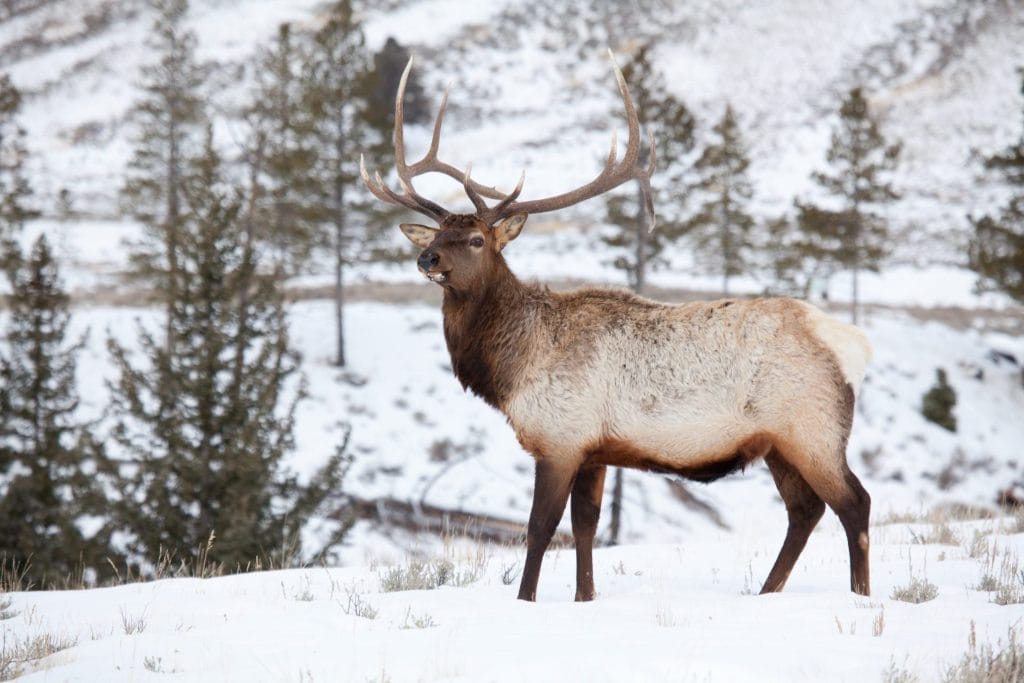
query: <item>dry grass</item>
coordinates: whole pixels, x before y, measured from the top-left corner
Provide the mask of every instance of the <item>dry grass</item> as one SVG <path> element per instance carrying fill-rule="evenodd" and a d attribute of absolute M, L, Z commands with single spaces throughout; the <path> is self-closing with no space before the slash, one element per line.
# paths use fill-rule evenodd
<path fill-rule="evenodd" d="M 438 625 L 429 614 L 417 615 L 413 614 L 411 606 L 406 610 L 404 621 L 399 628 L 404 630 L 415 629 L 424 629 L 434 627 Z"/>
<path fill-rule="evenodd" d="M 929 530 L 922 534 L 916 534 L 911 529 L 910 533 L 915 543 L 922 544 L 960 545 L 961 541 L 960 536 L 947 520 L 936 524 L 933 524 Z"/>
<path fill-rule="evenodd" d="M 978 645 L 974 625 L 972 621 L 968 650 L 959 661 L 947 670 L 943 679 L 948 683 L 1019 683 L 1024 680 L 1024 644 L 1015 630 L 1011 629 L 1008 633 L 1007 641 L 1004 646 L 1000 641 L 995 648 L 989 644 Z"/>
<path fill-rule="evenodd" d="M 346 615 L 359 617 L 372 620 L 376 618 L 378 614 L 378 610 L 363 599 L 362 595 L 353 587 L 346 588 L 346 593 L 347 597 L 346 601 L 341 603 L 342 609 Z"/>
<path fill-rule="evenodd" d="M 443 549 L 439 556 L 424 558 L 412 558 L 405 564 L 388 567 L 378 572 L 381 592 L 390 592 L 410 590 L 431 590 L 444 585 L 460 587 L 474 583 L 482 577 L 489 563 L 490 555 L 489 547 L 481 543 L 476 539 L 447 532 L 443 536 Z"/>
<path fill-rule="evenodd" d="M 21 638 L 9 638 L 5 632 L 0 650 L 0 681 L 10 680 L 23 674 L 26 666 L 43 659 L 57 652 L 75 646 L 78 638 L 71 638 L 49 634 Z"/>
<path fill-rule="evenodd" d="M 951 504 L 947 503 L 937 505 L 928 510 L 910 511 L 897 511 L 891 510 L 872 524 L 879 525 L 904 524 L 930 524 L 938 526 L 947 525 L 953 523 L 991 519 L 996 516 L 993 512 L 985 508 L 962 504 Z"/>
<path fill-rule="evenodd" d="M 927 579 L 926 575 L 916 576 L 914 570 L 912 563 L 909 566 L 910 581 L 907 585 L 894 587 L 890 599 L 918 604 L 932 600 L 938 596 L 938 587 Z"/>
<path fill-rule="evenodd" d="M 906 666 L 899 666 L 894 660 L 890 660 L 889 667 L 883 672 L 882 679 L 883 683 L 916 683 L 919 679 L 917 675 L 909 670 Z"/>
<path fill-rule="evenodd" d="M 145 610 L 136 615 L 129 614 L 123 606 L 120 611 L 122 626 L 125 635 L 132 635 L 144 632 L 148 625 L 148 619 Z"/>

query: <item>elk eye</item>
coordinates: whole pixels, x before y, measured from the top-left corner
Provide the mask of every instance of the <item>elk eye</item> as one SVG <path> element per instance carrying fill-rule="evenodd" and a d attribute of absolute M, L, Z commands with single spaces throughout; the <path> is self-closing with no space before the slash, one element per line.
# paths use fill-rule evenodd
<path fill-rule="evenodd" d="M 469 243 L 471 247 L 480 247 L 484 246 L 484 240 L 481 236 L 476 236 L 471 239 Z"/>

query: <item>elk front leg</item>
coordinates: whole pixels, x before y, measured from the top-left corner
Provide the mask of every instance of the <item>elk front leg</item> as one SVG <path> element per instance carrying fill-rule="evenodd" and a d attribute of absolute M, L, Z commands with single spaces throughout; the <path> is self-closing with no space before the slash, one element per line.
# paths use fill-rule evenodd
<path fill-rule="evenodd" d="M 540 458 L 536 462 L 534 495 L 527 533 L 527 554 L 518 596 L 522 600 L 535 601 L 542 559 L 564 511 L 576 472 L 576 465 L 569 466 Z"/>
<path fill-rule="evenodd" d="M 589 601 L 594 599 L 595 593 L 593 574 L 593 544 L 600 514 L 606 470 L 605 465 L 585 466 L 577 473 L 571 496 L 571 515 L 577 563 L 576 601 Z"/>

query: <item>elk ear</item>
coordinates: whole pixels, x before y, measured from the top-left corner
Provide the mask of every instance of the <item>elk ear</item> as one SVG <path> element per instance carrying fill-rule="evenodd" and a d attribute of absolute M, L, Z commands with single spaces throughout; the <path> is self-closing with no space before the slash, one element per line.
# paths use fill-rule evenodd
<path fill-rule="evenodd" d="M 421 249 L 425 249 L 430 246 L 438 232 L 438 229 L 416 224 L 406 224 L 404 223 L 399 226 L 404 235 L 415 245 Z"/>
<path fill-rule="evenodd" d="M 500 252 L 508 243 L 516 238 L 520 233 L 529 215 L 525 213 L 517 213 L 503 220 L 495 225 L 493 229 L 497 247 Z"/>

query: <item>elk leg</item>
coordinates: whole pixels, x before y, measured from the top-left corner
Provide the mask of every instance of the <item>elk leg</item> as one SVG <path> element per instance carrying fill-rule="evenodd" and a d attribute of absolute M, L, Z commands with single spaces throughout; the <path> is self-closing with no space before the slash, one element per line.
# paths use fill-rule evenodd
<path fill-rule="evenodd" d="M 575 601 L 589 601 L 594 599 L 595 593 L 593 574 L 593 543 L 596 533 L 601 507 L 606 469 L 602 464 L 598 466 L 585 466 L 577 473 L 571 496 L 571 519 L 576 550 L 577 572 Z"/>
<path fill-rule="evenodd" d="M 536 462 L 534 495 L 527 533 L 527 553 L 518 596 L 522 600 L 535 601 L 536 593 L 543 556 L 565 510 L 576 472 L 576 467 L 552 462 L 546 459 L 540 458 Z"/>
<path fill-rule="evenodd" d="M 776 561 L 762 587 L 761 593 L 777 592 L 782 590 L 798 558 L 805 546 L 810 534 L 824 513 L 825 504 L 804 479 L 796 469 L 783 460 L 779 452 L 773 449 L 765 459 L 781 496 L 785 504 L 789 520 L 789 525 L 785 539 Z"/>
<path fill-rule="evenodd" d="M 839 517 L 847 536 L 849 550 L 851 571 L 851 591 L 866 596 L 870 595 L 869 550 L 869 535 L 870 497 L 857 477 L 844 464 L 843 480 L 845 485 L 845 494 L 834 503 L 826 500 Z"/>
<path fill-rule="evenodd" d="M 869 495 L 843 459 L 838 468 L 822 468 L 819 463 L 801 473 L 814 490 L 838 516 L 847 536 L 850 560 L 850 585 L 853 592 L 866 596 L 870 594 L 869 555 L 869 523 L 871 499 Z"/>

